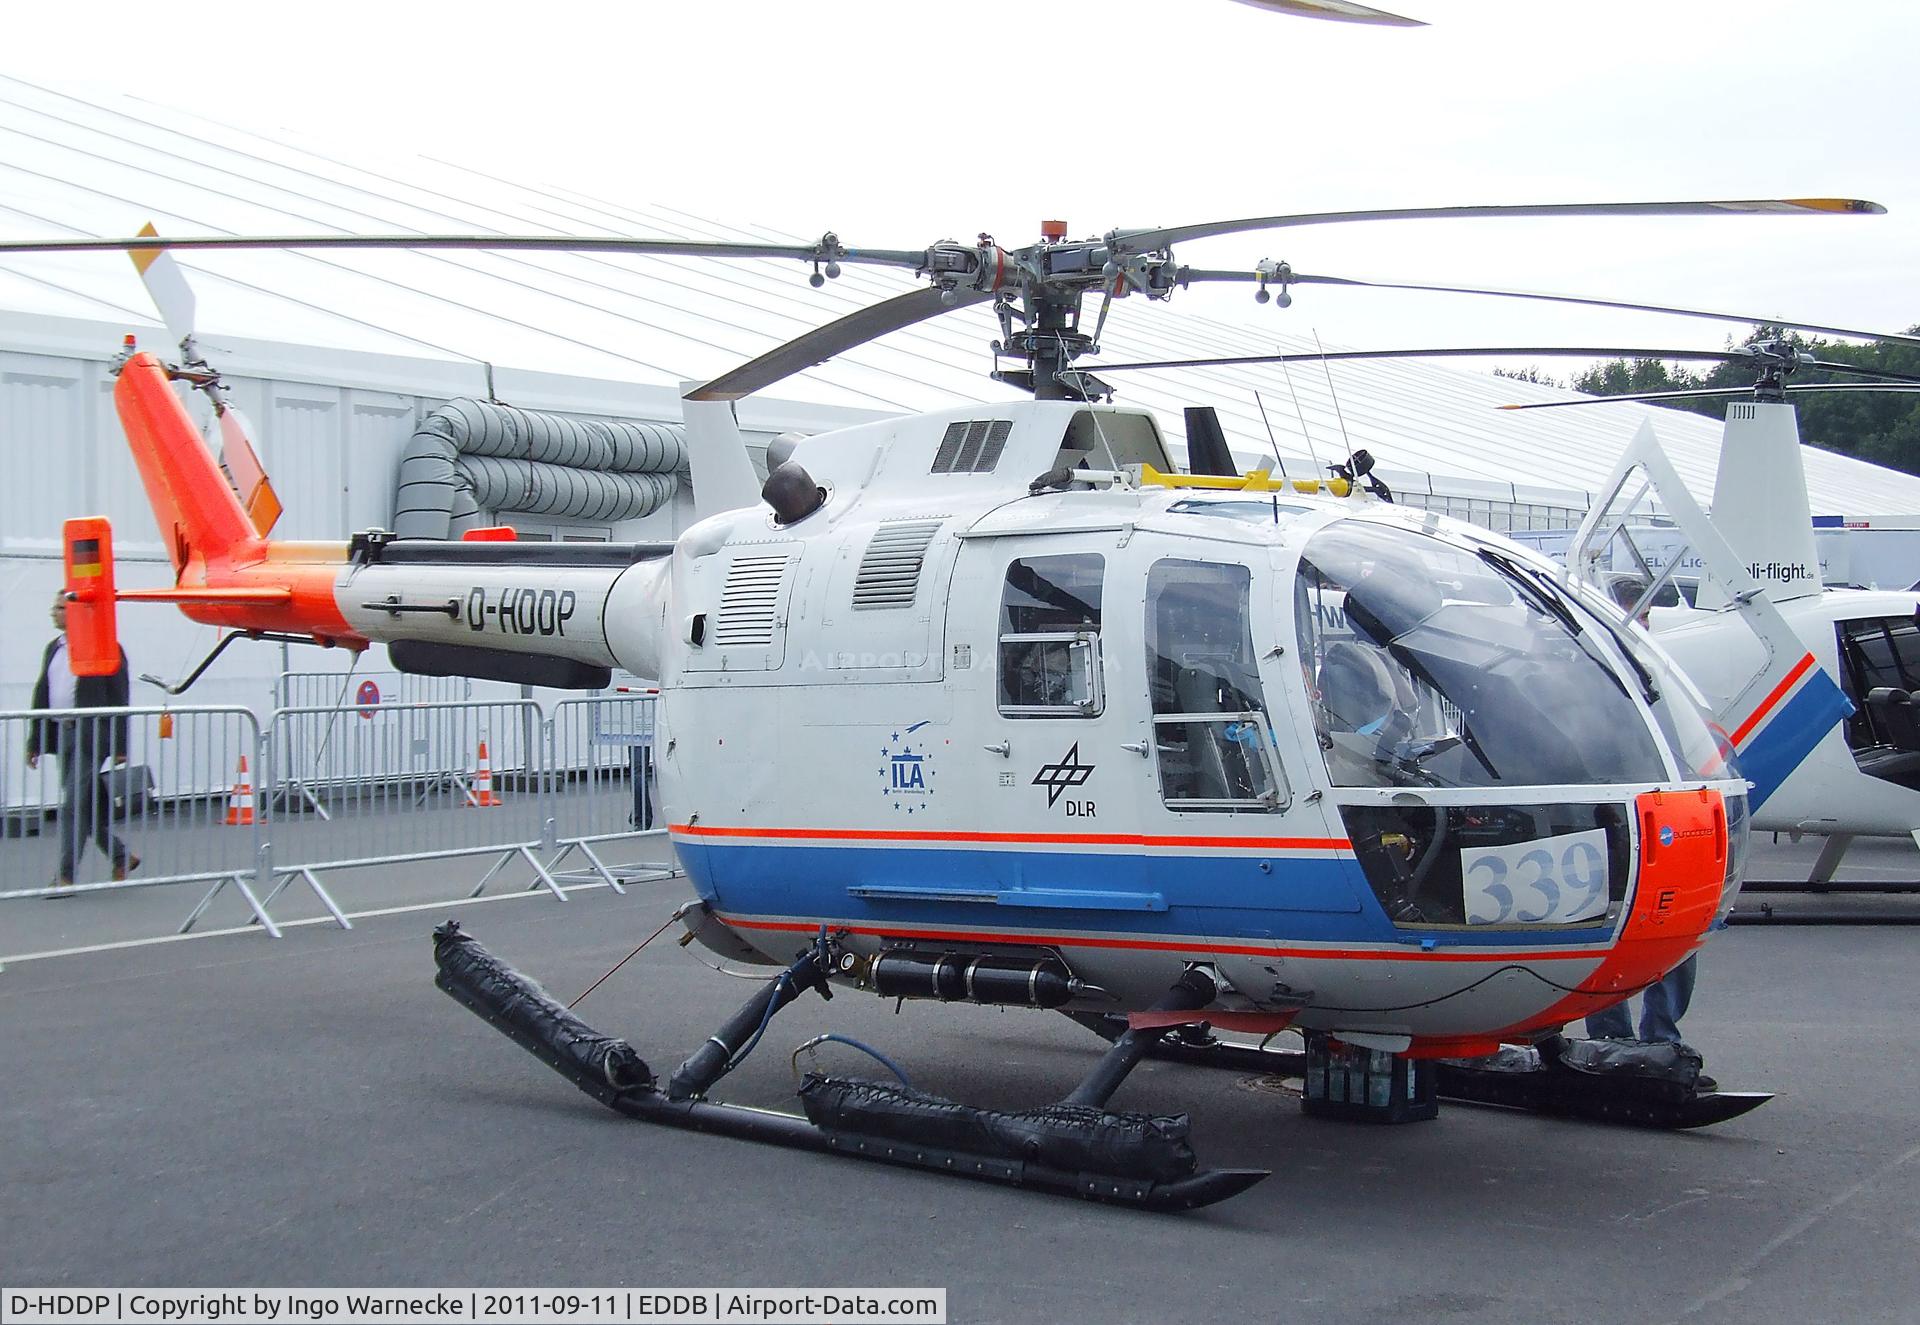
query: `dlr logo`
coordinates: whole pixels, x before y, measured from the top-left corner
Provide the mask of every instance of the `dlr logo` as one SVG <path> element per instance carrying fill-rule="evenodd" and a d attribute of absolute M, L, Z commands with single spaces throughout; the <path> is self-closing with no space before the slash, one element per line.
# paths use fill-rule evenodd
<path fill-rule="evenodd" d="M 1079 817 L 1090 818 L 1095 817 L 1095 801 L 1082 801 L 1068 800 L 1064 802 L 1067 817 Z"/>

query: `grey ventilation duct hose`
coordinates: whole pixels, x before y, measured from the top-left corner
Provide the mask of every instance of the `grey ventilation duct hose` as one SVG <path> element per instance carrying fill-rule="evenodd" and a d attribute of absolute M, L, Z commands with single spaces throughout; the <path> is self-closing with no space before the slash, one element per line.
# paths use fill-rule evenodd
<path fill-rule="evenodd" d="M 590 420 L 536 412 L 470 399 L 451 400 L 424 419 L 404 448 L 395 499 L 394 529 L 398 538 L 454 538 L 479 525 L 485 511 L 617 522 L 644 517 L 671 501 L 679 486 L 676 472 L 686 464 L 686 448 L 681 425 Z"/>

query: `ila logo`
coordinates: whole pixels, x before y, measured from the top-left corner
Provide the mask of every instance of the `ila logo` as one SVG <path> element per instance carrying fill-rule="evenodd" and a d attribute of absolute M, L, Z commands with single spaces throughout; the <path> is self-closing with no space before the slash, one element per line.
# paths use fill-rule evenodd
<path fill-rule="evenodd" d="M 912 814 L 923 808 L 933 793 L 936 774 L 930 743 L 915 735 L 930 724 L 928 720 L 892 732 L 881 750 L 882 761 L 878 770 L 882 793 L 895 811 Z"/>

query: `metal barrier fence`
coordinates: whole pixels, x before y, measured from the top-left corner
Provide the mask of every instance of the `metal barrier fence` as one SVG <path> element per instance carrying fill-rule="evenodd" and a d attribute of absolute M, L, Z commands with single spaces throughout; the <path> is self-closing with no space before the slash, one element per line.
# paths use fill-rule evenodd
<path fill-rule="evenodd" d="M 468 701 L 472 682 L 466 678 L 423 677 L 397 673 L 284 672 L 275 681 L 275 712 L 327 713 L 325 720 L 302 721 L 284 729 L 275 747 L 277 776 L 294 784 L 309 808 L 324 818 L 329 814 L 324 793 L 332 786 L 386 778 L 426 757 L 449 767 L 473 753 L 448 746 L 423 752 L 415 746 L 452 728 L 429 724 L 418 730 L 399 732 L 382 715 L 397 709 Z M 377 721 L 390 740 L 368 740 L 366 725 Z"/>
<path fill-rule="evenodd" d="M 297 708 L 274 713 L 268 739 L 276 827 L 268 905 L 296 879 L 324 897 L 323 872 L 489 852 L 500 857 L 472 894 L 476 897 L 507 862 L 523 858 L 556 897 L 565 895 L 534 851 L 552 842 L 543 714 L 533 701 L 380 705 L 374 709 Z M 277 761 L 285 751 L 302 751 L 302 765 L 283 773 Z M 325 830 L 300 832 L 295 824 L 304 815 L 325 823 Z"/>
<path fill-rule="evenodd" d="M 325 707 L 356 710 L 386 703 L 408 704 L 463 701 L 472 698 L 472 680 L 464 677 L 432 677 L 400 672 L 326 671 L 285 671 L 275 678 L 273 707 L 277 709 Z"/>
<path fill-rule="evenodd" d="M 264 930 L 280 935 L 269 908 L 290 886 L 305 885 L 341 927 L 353 927 L 321 878 L 330 871 L 479 855 L 497 857 L 468 895 L 477 898 L 510 862 L 525 861 L 539 886 L 565 901 L 563 883 L 596 878 L 615 890 L 653 871 L 610 867 L 595 844 L 658 833 L 648 800 L 655 695 L 635 693 L 562 700 L 548 714 L 531 699 L 281 707 L 265 729 L 242 707 L 0 712 L 0 823 L 0 900 L 194 881 L 212 884 L 179 929 L 191 930 L 224 887 L 235 886 Z M 577 853 L 588 865 L 580 875 L 561 874 L 558 867 Z"/>
<path fill-rule="evenodd" d="M 555 840 L 562 850 L 549 864 L 554 868 L 576 851 L 587 861 L 590 869 L 616 891 L 622 891 L 621 880 L 594 849 L 594 843 L 658 830 L 650 797 L 656 701 L 652 693 L 571 698 L 557 702 L 547 723 L 548 767 L 552 772 Z"/>
<path fill-rule="evenodd" d="M 0 711 L 0 900 L 199 881 L 213 883 L 200 909 L 228 883 L 238 887 L 261 924 L 278 933 L 253 889 L 266 853 L 256 780 L 264 760 L 258 719 L 241 707 L 151 708 Z"/>

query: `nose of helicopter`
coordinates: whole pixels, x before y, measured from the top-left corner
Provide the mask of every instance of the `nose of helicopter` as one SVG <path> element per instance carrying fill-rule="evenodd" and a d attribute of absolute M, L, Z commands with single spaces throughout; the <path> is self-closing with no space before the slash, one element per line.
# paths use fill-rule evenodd
<path fill-rule="evenodd" d="M 1613 952 L 1581 987 L 1581 998 L 1592 1005 L 1572 1015 L 1595 1011 L 1660 979 L 1695 950 L 1712 924 L 1727 889 L 1733 856 L 1726 801 L 1720 791 L 1705 788 L 1681 791 L 1654 791 L 1641 794 L 1635 802 L 1639 867 L 1631 905 Z"/>

